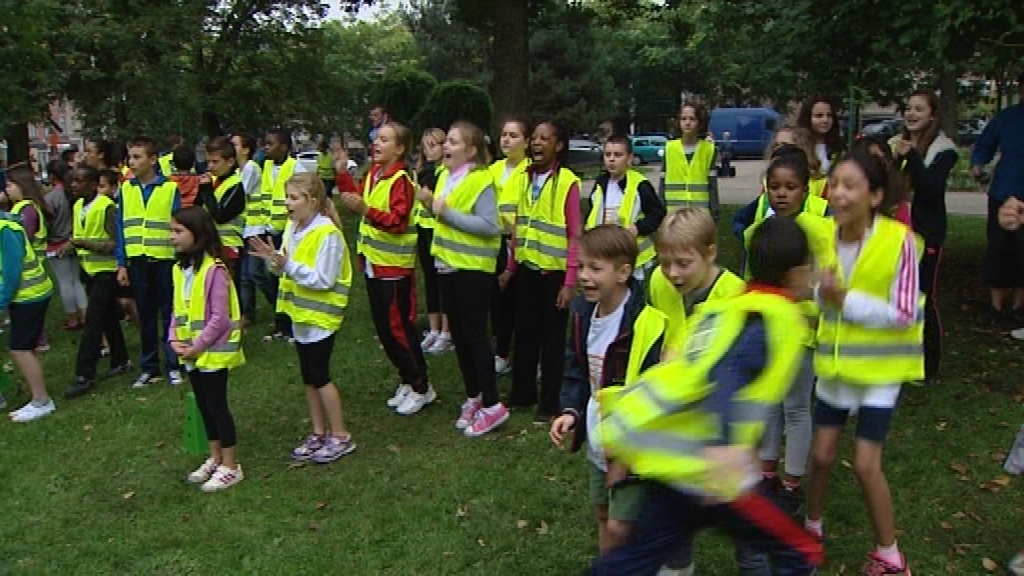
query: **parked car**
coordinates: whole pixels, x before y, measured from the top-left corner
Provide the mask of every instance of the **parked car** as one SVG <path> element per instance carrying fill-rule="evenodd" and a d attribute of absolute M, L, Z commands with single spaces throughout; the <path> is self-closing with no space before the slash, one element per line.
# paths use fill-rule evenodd
<path fill-rule="evenodd" d="M 879 137 L 886 140 L 900 133 L 904 127 L 904 122 L 902 118 L 888 118 L 865 124 L 860 133 L 861 136 Z"/>
<path fill-rule="evenodd" d="M 567 162 L 571 166 L 601 165 L 603 160 L 601 146 L 593 141 L 580 139 L 569 139 L 568 157 Z"/>
<path fill-rule="evenodd" d="M 723 132 L 729 132 L 734 157 L 760 157 L 771 142 L 780 120 L 780 116 L 776 111 L 766 108 L 716 108 L 711 113 L 709 129 L 716 139 L 716 145 L 721 146 Z"/>
<path fill-rule="evenodd" d="M 634 157 L 633 162 L 634 165 L 640 165 L 650 163 L 661 163 L 663 159 L 665 146 L 668 140 L 665 136 L 657 135 L 637 135 L 630 138 Z"/>

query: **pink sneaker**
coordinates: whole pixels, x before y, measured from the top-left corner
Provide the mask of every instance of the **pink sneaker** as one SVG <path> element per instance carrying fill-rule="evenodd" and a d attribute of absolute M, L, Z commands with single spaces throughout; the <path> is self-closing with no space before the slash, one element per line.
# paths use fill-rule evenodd
<path fill-rule="evenodd" d="M 483 435 L 494 430 L 506 421 L 509 417 L 509 412 L 501 402 L 490 407 L 482 408 L 478 410 L 475 418 L 471 424 L 464 429 L 464 434 L 469 437 L 475 437 Z"/>
<path fill-rule="evenodd" d="M 460 415 L 454 426 L 460 430 L 465 430 L 475 419 L 477 412 L 482 408 L 482 402 L 480 397 L 467 399 L 462 405 Z"/>
<path fill-rule="evenodd" d="M 895 566 L 879 556 L 877 552 L 873 552 L 869 554 L 863 569 L 863 576 L 912 576 L 905 559 L 901 553 L 902 566 Z"/>

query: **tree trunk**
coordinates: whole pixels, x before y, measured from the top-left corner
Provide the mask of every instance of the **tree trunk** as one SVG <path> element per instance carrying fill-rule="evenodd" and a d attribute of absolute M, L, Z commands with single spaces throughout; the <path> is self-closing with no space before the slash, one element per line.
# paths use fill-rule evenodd
<path fill-rule="evenodd" d="M 18 124 L 11 124 L 6 127 L 4 137 L 7 143 L 7 164 L 8 166 L 29 160 L 29 148 L 28 123 L 20 123 Z"/>
<path fill-rule="evenodd" d="M 942 72 L 939 77 L 939 90 L 941 94 L 939 109 L 941 121 L 941 128 L 949 138 L 957 141 L 958 131 L 958 126 L 957 105 L 958 99 L 957 95 L 958 89 L 958 72 L 954 69 L 950 68 Z"/>
<path fill-rule="evenodd" d="M 495 20 L 493 40 L 491 50 L 491 65 L 493 74 L 490 91 L 495 110 L 494 119 L 494 133 L 499 133 L 505 120 L 511 117 L 526 117 L 529 110 L 529 74 L 528 23 L 529 13 L 527 0 L 494 0 Z"/>

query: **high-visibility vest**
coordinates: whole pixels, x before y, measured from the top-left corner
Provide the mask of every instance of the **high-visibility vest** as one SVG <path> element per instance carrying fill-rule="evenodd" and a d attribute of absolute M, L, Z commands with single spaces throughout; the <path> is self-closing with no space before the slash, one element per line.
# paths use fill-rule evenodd
<path fill-rule="evenodd" d="M 668 321 L 667 317 L 660 311 L 649 305 L 644 307 L 634 321 L 633 328 L 633 337 L 628 358 L 624 382 L 628 387 L 639 381 L 644 361 L 657 341 L 664 336 Z"/>
<path fill-rule="evenodd" d="M 426 228 L 431 229 L 435 228 L 436 219 L 430 209 L 417 199 L 414 199 L 414 205 L 412 213 L 412 223 L 421 228 Z M 439 181 L 441 175 L 447 172 L 446 167 L 439 163 L 434 169 L 436 181 Z M 415 189 L 419 190 L 419 183 L 414 180 L 416 184 Z M 440 186 L 435 185 L 436 190 L 432 191 L 436 194 Z"/>
<path fill-rule="evenodd" d="M 390 267 L 415 268 L 417 240 L 417 232 L 412 225 L 407 226 L 405 232 L 392 233 L 381 230 L 371 225 L 364 216 L 360 223 L 356 250 L 365 257 L 369 263 Z M 390 195 L 393 184 L 403 178 L 412 182 L 405 170 L 398 170 L 391 176 L 373 184 L 373 173 L 368 173 L 364 179 L 364 201 L 369 208 L 385 211 L 389 210 Z"/>
<path fill-rule="evenodd" d="M 498 252 L 501 246 L 501 235 L 485 238 L 461 231 L 438 219 L 435 223 L 431 254 L 455 269 L 492 273 L 496 270 Z M 467 215 L 472 212 L 482 193 L 487 187 L 493 187 L 493 180 L 487 168 L 481 167 L 469 171 L 463 178 L 448 194 L 445 199 L 448 208 Z M 437 192 L 443 191 L 451 172 L 445 171 L 438 177 Z M 495 210 L 497 210 L 497 200 L 493 199 Z"/>
<path fill-rule="evenodd" d="M 225 223 L 216 225 L 220 238 L 224 247 L 241 248 L 243 245 L 242 232 L 245 221 L 244 210 L 244 211 Z M 241 184 L 241 179 L 237 170 L 230 175 L 222 180 L 218 181 L 214 191 L 215 199 L 220 202 L 224 194 L 233 187 Z M 244 199 L 244 190 L 241 191 Z"/>
<path fill-rule="evenodd" d="M 808 191 L 809 196 L 823 199 L 827 196 L 828 178 L 825 176 L 821 176 L 817 178 L 811 178 L 809 182 Z"/>
<path fill-rule="evenodd" d="M 569 169 L 560 167 L 548 176 L 536 201 L 533 200 L 531 176 L 527 173 L 518 182 L 525 188 L 520 195 L 516 218 L 515 245 L 515 261 L 543 270 L 554 271 L 564 271 L 567 267 L 568 243 L 565 216 L 565 208 L 570 189 L 574 186 L 579 186 L 579 178 Z"/>
<path fill-rule="evenodd" d="M 666 315 L 668 323 L 663 348 L 663 357 L 667 358 L 679 352 L 682 347 L 689 322 L 686 312 L 683 297 L 658 266 L 651 274 L 649 288 L 649 304 Z M 721 273 L 713 285 L 704 303 L 695 307 L 694 312 L 698 312 L 702 306 L 710 302 L 729 299 L 744 292 L 746 285 L 741 279 L 730 271 L 723 268 Z"/>
<path fill-rule="evenodd" d="M 173 162 L 173 152 L 170 152 L 163 155 L 158 158 L 158 166 L 161 174 L 169 178 L 174 171 Z"/>
<path fill-rule="evenodd" d="M 352 265 L 348 247 L 343 235 L 332 222 L 322 224 L 308 231 L 295 248 L 295 253 L 286 255 L 288 259 L 311 268 L 315 268 L 317 254 L 320 246 L 330 235 L 337 235 L 343 248 L 340 273 L 334 285 L 328 290 L 315 290 L 300 286 L 292 279 L 286 275 L 281 275 L 277 307 L 277 311 L 288 315 L 294 323 L 310 325 L 334 332 L 338 330 L 342 324 L 352 280 Z M 286 227 L 283 245 L 287 251 L 290 236 L 294 233 L 294 223 L 290 220 Z"/>
<path fill-rule="evenodd" d="M 921 380 L 924 376 L 923 349 L 923 316 L 924 296 L 918 298 L 918 308 L 915 322 L 906 328 L 870 328 L 843 320 L 839 310 L 823 309 L 818 329 L 818 343 L 814 361 L 815 370 L 819 377 L 865 386 L 892 384 Z M 854 290 L 888 302 L 892 285 L 899 271 L 899 260 L 905 238 L 914 232 L 904 225 L 881 215 L 876 215 L 872 233 L 864 243 L 849 278 L 844 281 L 842 266 L 836 267 L 837 280 L 844 283 L 849 290 Z M 923 253 L 918 249 L 918 260 Z"/>
<path fill-rule="evenodd" d="M 38 222 L 38 228 L 34 236 L 30 238 L 30 242 L 37 255 L 41 257 L 45 257 L 48 240 L 48 230 L 44 214 L 38 205 L 31 200 L 27 199 L 23 199 L 12 206 L 10 213 L 20 216 L 26 207 L 30 205 L 34 206 L 36 210 Z"/>
<path fill-rule="evenodd" d="M 721 428 L 719 415 L 706 410 L 705 404 L 717 385 L 711 379 L 711 373 L 740 337 L 751 315 L 760 315 L 766 333 L 768 358 L 765 367 L 750 384 L 736 392 L 730 402 L 729 444 L 755 449 L 760 441 L 769 409 L 782 401 L 797 376 L 804 352 L 800 341 L 791 337 L 792 330 L 803 323 L 799 307 L 785 297 L 770 293 L 749 292 L 729 300 L 708 303 L 695 320 L 682 353 L 644 373 L 637 385 L 602 389 L 598 394 L 603 418 L 598 428 L 601 442 L 611 456 L 627 465 L 634 474 L 661 482 L 686 491 L 709 495 L 728 501 L 739 495 L 745 478 L 726 479 L 712 474 L 714 470 L 704 456 L 704 450 L 717 441 Z"/>
<path fill-rule="evenodd" d="M 260 186 L 259 194 L 253 195 L 251 190 L 245 190 L 246 194 L 245 227 L 267 226 L 270 222 L 270 207 L 263 196 L 262 185 L 262 171 L 257 163 L 252 160 L 248 160 L 246 165 L 251 164 L 258 170 L 260 170 Z"/>
<path fill-rule="evenodd" d="M 172 181 L 166 180 L 154 187 L 148 201 L 144 204 L 142 187 L 134 181 L 127 181 L 121 185 L 121 213 L 125 251 L 128 258 L 147 256 L 151 258 L 169 260 L 173 259 L 175 254 L 171 241 L 170 226 L 174 197 L 177 192 L 177 185 Z"/>
<path fill-rule="evenodd" d="M 666 206 L 669 213 L 687 206 L 707 207 L 709 203 L 709 175 L 715 155 L 715 144 L 704 139 L 697 143 L 691 160 L 687 160 L 681 139 L 675 139 L 667 142 L 665 150 L 665 168 L 666 172 L 664 177 Z"/>
<path fill-rule="evenodd" d="M 0 219 L 0 231 L 4 228 L 10 228 L 22 235 L 25 241 L 25 250 L 23 258 L 21 274 L 18 287 L 11 301 L 17 303 L 39 300 L 52 294 L 53 284 L 45 270 L 40 259 L 32 248 L 20 220 L 3 215 Z"/>
<path fill-rule="evenodd" d="M 172 276 L 174 289 L 173 312 L 175 320 L 175 339 L 191 344 L 200 336 L 206 324 L 206 280 L 208 273 L 217 266 L 227 272 L 224 263 L 206 255 L 198 271 L 195 271 L 187 298 L 185 292 L 185 276 L 179 264 L 172 267 Z M 246 363 L 242 348 L 241 315 L 236 289 L 228 276 L 229 287 L 228 291 L 229 303 L 230 325 L 231 330 L 227 342 L 220 344 L 211 344 L 193 361 L 198 369 L 210 370 L 231 369 Z"/>
<path fill-rule="evenodd" d="M 626 173 L 626 186 L 623 192 L 623 197 L 614 223 L 622 227 L 630 227 L 645 216 L 637 206 L 640 202 L 638 187 L 641 182 L 647 181 L 646 177 L 638 171 L 630 169 Z M 591 209 L 586 222 L 586 230 L 591 229 L 603 223 L 605 190 L 598 184 L 591 197 Z M 652 238 L 648 236 L 637 236 L 639 253 L 636 263 L 636 268 L 641 268 L 655 259 L 656 253 Z M 633 216 L 635 209 L 638 216 Z"/>
<path fill-rule="evenodd" d="M 73 207 L 73 237 L 77 240 L 84 240 L 92 242 L 103 242 L 113 240 L 106 228 L 106 215 L 109 208 L 114 205 L 114 200 L 102 194 L 96 194 L 83 221 L 82 214 L 85 204 L 85 198 L 78 198 Z M 79 246 L 76 250 L 82 267 L 86 274 L 92 276 L 102 272 L 114 272 L 117 268 L 117 263 L 113 253 L 94 252 Z"/>
<path fill-rule="evenodd" d="M 269 159 L 264 162 L 261 178 L 261 194 L 265 207 L 269 212 L 269 219 L 266 223 L 271 226 L 275 233 L 282 233 L 288 220 L 288 214 L 286 204 L 286 192 L 285 188 L 286 182 L 290 179 L 294 172 L 296 161 L 294 157 L 288 157 L 279 167 L 276 179 L 274 175 L 273 170 L 275 163 Z"/>
<path fill-rule="evenodd" d="M 495 183 L 500 223 L 503 235 L 511 235 L 515 227 L 516 213 L 520 200 L 519 196 L 525 189 L 520 179 L 524 177 L 530 162 L 529 158 L 523 158 L 506 177 L 507 157 L 493 162 L 490 167 L 491 174 Z"/>
<path fill-rule="evenodd" d="M 822 198 L 814 196 L 806 195 L 801 211 L 817 216 L 824 217 L 828 209 L 828 202 Z M 769 193 L 766 188 L 764 192 L 758 198 L 753 224 L 758 224 L 766 218 L 770 207 Z"/>

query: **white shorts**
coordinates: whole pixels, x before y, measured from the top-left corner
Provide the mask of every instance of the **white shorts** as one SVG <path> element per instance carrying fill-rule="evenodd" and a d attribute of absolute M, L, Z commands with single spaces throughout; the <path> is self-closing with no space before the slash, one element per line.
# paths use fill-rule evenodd
<path fill-rule="evenodd" d="M 853 414 L 861 407 L 869 407 L 890 409 L 895 408 L 901 389 L 901 384 L 863 386 L 829 380 L 819 379 L 816 389 L 816 397 L 837 409 L 848 410 Z"/>

